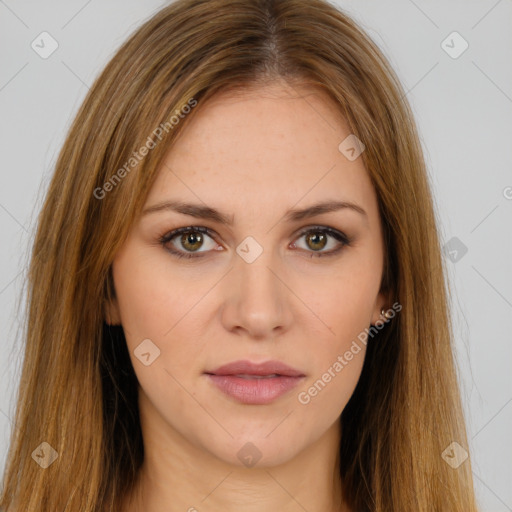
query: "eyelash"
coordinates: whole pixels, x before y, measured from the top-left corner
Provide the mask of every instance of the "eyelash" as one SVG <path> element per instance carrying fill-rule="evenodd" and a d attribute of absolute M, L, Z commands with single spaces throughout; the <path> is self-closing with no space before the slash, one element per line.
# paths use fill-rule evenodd
<path fill-rule="evenodd" d="M 176 229 L 163 235 L 159 239 L 159 243 L 170 253 L 177 258 L 195 258 L 202 257 L 210 251 L 204 251 L 196 253 L 190 253 L 178 251 L 165 245 L 178 235 L 190 232 L 198 232 L 203 234 L 207 234 L 210 238 L 214 238 L 214 232 L 208 228 L 199 226 L 189 226 Z M 352 240 L 343 233 L 339 231 L 326 226 L 312 226 L 301 231 L 297 238 L 298 239 L 311 232 L 327 234 L 335 239 L 342 244 L 336 249 L 325 252 L 312 252 L 311 258 L 318 257 L 333 256 L 337 254 L 346 246 L 351 245 Z"/>

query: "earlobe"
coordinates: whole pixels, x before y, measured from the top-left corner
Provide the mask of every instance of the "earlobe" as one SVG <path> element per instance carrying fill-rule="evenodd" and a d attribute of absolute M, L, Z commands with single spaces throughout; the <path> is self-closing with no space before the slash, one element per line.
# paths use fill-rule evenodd
<path fill-rule="evenodd" d="M 380 292 L 377 297 L 372 317 L 371 325 L 376 325 L 376 321 L 387 322 L 390 318 L 391 300 L 387 293 Z"/>

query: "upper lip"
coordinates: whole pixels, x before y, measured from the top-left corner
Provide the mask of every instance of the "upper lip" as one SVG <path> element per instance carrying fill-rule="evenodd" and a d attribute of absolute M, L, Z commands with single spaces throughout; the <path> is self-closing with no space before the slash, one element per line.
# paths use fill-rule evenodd
<path fill-rule="evenodd" d="M 214 370 L 205 372 L 206 374 L 225 375 L 248 375 L 263 376 L 275 374 L 283 376 L 297 377 L 301 377 L 305 376 L 302 372 L 285 364 L 285 363 L 275 360 L 268 361 L 261 363 L 256 363 L 246 360 L 239 360 L 220 366 Z"/>

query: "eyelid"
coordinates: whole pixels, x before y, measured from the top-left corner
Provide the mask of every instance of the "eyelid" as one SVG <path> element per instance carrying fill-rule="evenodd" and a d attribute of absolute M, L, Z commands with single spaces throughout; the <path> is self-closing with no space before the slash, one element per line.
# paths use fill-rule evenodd
<path fill-rule="evenodd" d="M 345 246 L 349 246 L 352 242 L 352 238 L 347 236 L 346 234 L 334 228 L 323 225 L 310 225 L 302 228 L 294 237 L 293 244 L 300 238 L 306 234 L 313 231 L 320 231 L 325 233 L 338 241 L 339 245 L 337 248 L 326 251 L 310 251 L 300 250 L 311 254 L 311 257 L 318 257 L 334 255 L 340 252 Z M 179 258 L 183 257 L 190 258 L 202 257 L 212 251 L 206 251 L 187 252 L 169 248 L 165 245 L 178 235 L 189 232 L 199 232 L 206 235 L 215 240 L 215 237 L 219 235 L 213 230 L 204 226 L 186 226 L 171 230 L 159 238 L 160 244 L 164 246 L 168 252 Z"/>
<path fill-rule="evenodd" d="M 172 241 L 176 237 L 182 234 L 190 232 L 197 232 L 205 234 L 214 240 L 217 233 L 209 228 L 202 226 L 187 226 L 174 229 L 168 232 L 159 238 L 159 242 L 165 247 L 168 242 Z M 166 248 L 170 253 L 179 257 L 183 256 L 186 257 L 197 257 L 198 254 L 202 255 L 207 253 L 210 251 L 202 251 L 192 252 L 180 251 L 175 249 L 171 249 L 167 247 Z"/>
<path fill-rule="evenodd" d="M 309 232 L 314 231 L 321 231 L 326 233 L 338 240 L 347 245 L 351 243 L 352 239 L 342 232 L 334 228 L 328 226 L 322 225 L 310 225 L 302 228 L 296 236 L 298 238 Z"/>

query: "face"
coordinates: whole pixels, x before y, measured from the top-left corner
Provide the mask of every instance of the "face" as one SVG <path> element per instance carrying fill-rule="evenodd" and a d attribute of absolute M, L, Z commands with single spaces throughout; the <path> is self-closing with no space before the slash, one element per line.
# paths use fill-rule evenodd
<path fill-rule="evenodd" d="M 144 210 L 112 264 L 116 299 L 107 313 L 107 321 L 123 325 L 132 362 L 140 385 L 139 396 L 142 424 L 161 423 L 169 436 L 225 462 L 240 466 L 246 453 L 260 457 L 259 465 L 283 464 L 311 446 L 334 428 L 359 379 L 366 349 L 357 337 L 380 318 L 380 310 L 388 305 L 380 292 L 384 249 L 376 195 L 361 158 L 350 159 L 337 147 L 351 133 L 332 102 L 321 92 L 276 84 L 239 93 L 221 93 L 200 108 L 172 147 L 147 198 Z M 269 365 L 216 370 L 221 366 L 238 361 Z M 354 205 L 312 209 L 315 205 L 342 202 Z M 275 361 L 288 366 L 294 373 L 277 366 Z"/>

